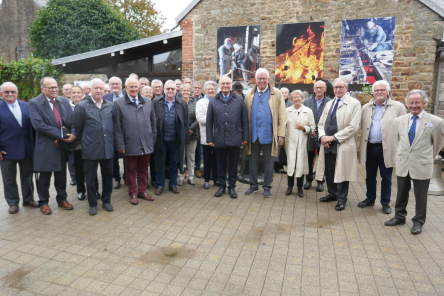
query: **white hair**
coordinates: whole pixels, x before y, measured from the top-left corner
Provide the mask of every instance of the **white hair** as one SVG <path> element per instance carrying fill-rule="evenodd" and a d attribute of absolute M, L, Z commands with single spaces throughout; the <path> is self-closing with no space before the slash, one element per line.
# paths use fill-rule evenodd
<path fill-rule="evenodd" d="M 256 71 L 255 78 L 257 78 L 259 74 L 265 73 L 267 76 L 267 78 L 269 78 L 269 74 L 268 70 L 267 70 L 264 68 L 260 68 Z"/>
<path fill-rule="evenodd" d="M 137 79 L 130 77 L 126 79 L 125 83 L 125 87 L 127 87 L 129 83 L 129 82 L 133 80 L 133 81 L 137 82 L 137 86 L 139 87 L 139 81 Z"/>
<path fill-rule="evenodd" d="M 293 90 L 290 95 L 291 100 L 292 99 L 294 94 L 296 94 L 300 95 L 301 99 L 303 100 L 305 98 L 304 93 L 300 90 Z"/>
<path fill-rule="evenodd" d="M 8 86 L 14 86 L 16 89 L 18 93 L 18 88 L 14 83 L 10 82 L 4 82 L 0 87 L 0 91 L 3 92 L 3 87 Z"/>
<path fill-rule="evenodd" d="M 119 77 L 115 76 L 114 76 L 109 79 L 109 83 L 111 83 L 111 80 L 118 80 L 122 86 L 122 81 Z"/>
<path fill-rule="evenodd" d="M 164 85 L 165 88 L 167 84 L 173 83 L 175 88 L 175 82 L 172 80 L 167 80 Z"/>
<path fill-rule="evenodd" d="M 82 84 L 81 87 L 83 91 L 86 87 L 92 88 L 91 87 L 89 84 Z M 91 83 L 95 80 L 99 78 L 97 78 L 92 80 L 91 79 Z"/>
<path fill-rule="evenodd" d="M 386 88 L 389 93 L 391 89 L 390 86 L 390 85 L 387 81 L 383 80 L 379 80 L 375 82 L 372 86 L 372 92 L 374 92 L 374 90 L 375 86 L 380 85 L 385 85 Z"/>
<path fill-rule="evenodd" d="M 212 85 L 216 90 L 217 88 L 217 83 L 213 81 L 206 81 L 204 84 L 204 89 L 205 91 L 208 85 Z"/>
<path fill-rule="evenodd" d="M 105 86 L 105 82 L 98 78 L 95 78 L 91 80 L 91 83 L 92 87 L 95 83 L 99 83 L 103 85 L 104 88 Z"/>
<path fill-rule="evenodd" d="M 179 79 L 177 79 L 176 78 L 175 83 L 180 82 L 181 83 L 183 82 Z"/>
<path fill-rule="evenodd" d="M 283 87 L 280 89 L 282 93 L 282 90 L 286 90 L 289 94 L 289 89 L 285 87 Z"/>
<path fill-rule="evenodd" d="M 160 83 L 162 86 L 163 88 L 163 84 L 162 81 L 158 79 L 154 79 L 153 81 L 152 79 L 151 85 L 153 88 L 155 83 Z"/>
<path fill-rule="evenodd" d="M 337 78 L 336 78 L 333 83 L 333 85 L 338 81 L 339 81 L 343 82 L 345 87 L 348 87 L 348 81 L 345 79 L 341 77 Z"/>
<path fill-rule="evenodd" d="M 151 89 L 152 91 L 152 87 L 147 85 L 143 87 L 141 91 L 142 93 L 142 91 Z"/>
<path fill-rule="evenodd" d="M 420 94 L 422 99 L 422 102 L 426 104 L 428 103 L 428 98 L 425 91 L 417 89 L 415 89 L 410 91 L 409 91 L 406 96 L 405 101 L 406 105 L 408 105 L 408 98 L 412 95 L 416 94 Z"/>

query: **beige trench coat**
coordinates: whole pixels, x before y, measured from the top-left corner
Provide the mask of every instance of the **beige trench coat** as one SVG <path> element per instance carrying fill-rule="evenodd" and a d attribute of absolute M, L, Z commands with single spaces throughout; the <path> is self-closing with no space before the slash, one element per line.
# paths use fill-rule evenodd
<path fill-rule="evenodd" d="M 342 103 L 338 108 L 336 112 L 336 116 L 338 128 L 338 132 L 334 135 L 339 142 L 336 160 L 334 182 L 339 183 L 345 181 L 357 181 L 358 172 L 357 147 L 357 138 L 359 126 L 361 119 L 361 103 L 352 97 L 347 93 Z M 316 172 L 316 179 L 322 181 L 325 169 L 333 169 L 331 168 L 325 168 L 325 160 L 324 147 L 321 145 Z M 335 100 L 332 100 L 326 104 L 318 125 L 319 138 L 325 135 L 324 126 L 329 111 L 332 107 Z"/>
<path fill-rule="evenodd" d="M 273 136 L 272 149 L 271 156 L 277 156 L 278 142 L 278 137 L 285 137 L 285 132 L 287 120 L 286 111 L 285 101 L 279 89 L 269 86 L 270 92 L 269 103 L 271 111 L 273 122 Z M 251 112 L 254 95 L 257 89 L 256 84 L 251 91 L 246 95 L 245 99 L 245 103 L 247 108 L 248 118 L 250 123 L 249 128 L 249 135 L 251 139 Z M 249 141 L 245 146 L 245 153 L 249 155 L 251 154 L 251 141 Z M 284 143 L 280 143 L 281 145 Z"/>
<path fill-rule="evenodd" d="M 307 146 L 308 135 L 310 131 L 314 131 L 316 126 L 312 110 L 302 104 L 299 115 L 293 106 L 286 108 L 287 116 L 287 123 L 285 139 L 285 150 L 287 157 L 287 176 L 294 176 L 298 178 L 309 173 Z M 305 131 L 293 128 L 296 122 L 300 123 L 305 127 Z"/>
<path fill-rule="evenodd" d="M 388 98 L 386 106 L 383 106 L 383 115 L 381 119 L 381 126 L 382 142 L 384 162 L 385 166 L 389 168 L 393 166 L 396 153 L 396 149 L 397 139 L 389 136 L 393 127 L 393 120 L 398 117 L 406 114 L 406 106 L 402 103 Z M 360 164 L 365 165 L 367 153 L 367 147 L 370 129 L 372 122 L 372 118 L 375 112 L 374 104 L 375 100 L 373 98 L 370 102 L 363 106 L 362 110 L 361 127 L 362 132 L 360 142 L 359 156 Z"/>

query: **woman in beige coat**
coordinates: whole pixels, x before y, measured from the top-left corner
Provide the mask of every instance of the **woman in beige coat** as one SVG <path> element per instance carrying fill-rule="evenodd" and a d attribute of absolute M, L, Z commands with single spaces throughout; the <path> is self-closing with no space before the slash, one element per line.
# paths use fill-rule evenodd
<path fill-rule="evenodd" d="M 287 117 L 287 121 L 285 139 L 285 150 L 287 157 L 287 179 L 288 187 L 285 195 L 290 195 L 294 186 L 294 178 L 297 178 L 298 197 L 304 197 L 302 186 L 303 188 L 304 175 L 309 172 L 307 145 L 308 134 L 312 131 L 314 131 L 316 126 L 312 110 L 302 104 L 304 96 L 300 90 L 296 90 L 291 93 L 291 97 L 294 105 L 286 109 Z"/>

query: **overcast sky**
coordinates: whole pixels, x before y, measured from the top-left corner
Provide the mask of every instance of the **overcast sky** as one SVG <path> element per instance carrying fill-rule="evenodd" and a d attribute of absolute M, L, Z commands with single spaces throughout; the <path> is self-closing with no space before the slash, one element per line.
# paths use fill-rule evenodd
<path fill-rule="evenodd" d="M 166 23 L 165 23 L 163 28 L 169 30 L 171 30 L 175 25 L 175 21 L 174 19 L 193 1 L 191 0 L 152 0 L 155 5 L 156 9 L 157 9 L 162 13 L 165 18 L 166 16 Z"/>

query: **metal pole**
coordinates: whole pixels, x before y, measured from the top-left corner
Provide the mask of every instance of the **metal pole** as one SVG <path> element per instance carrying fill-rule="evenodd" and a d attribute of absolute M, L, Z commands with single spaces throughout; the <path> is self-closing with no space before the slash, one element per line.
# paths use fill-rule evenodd
<path fill-rule="evenodd" d="M 439 48 L 438 51 L 440 54 L 438 70 L 436 85 L 435 95 L 433 113 L 435 115 L 439 114 L 438 113 L 439 101 L 440 87 L 442 70 L 442 65 L 444 57 L 444 48 Z"/>

